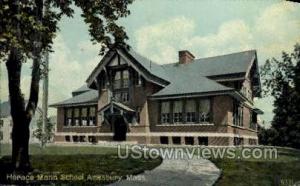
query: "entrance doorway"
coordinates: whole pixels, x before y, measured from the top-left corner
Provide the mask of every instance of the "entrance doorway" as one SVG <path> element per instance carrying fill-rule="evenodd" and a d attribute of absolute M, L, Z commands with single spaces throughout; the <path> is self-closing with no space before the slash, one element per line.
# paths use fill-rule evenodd
<path fill-rule="evenodd" d="M 118 141 L 124 141 L 126 140 L 127 126 L 127 125 L 122 115 L 116 115 L 112 116 L 114 117 L 113 121 L 112 125 L 113 123 L 113 130 L 114 128 L 113 133 L 114 133 L 113 140 Z"/>

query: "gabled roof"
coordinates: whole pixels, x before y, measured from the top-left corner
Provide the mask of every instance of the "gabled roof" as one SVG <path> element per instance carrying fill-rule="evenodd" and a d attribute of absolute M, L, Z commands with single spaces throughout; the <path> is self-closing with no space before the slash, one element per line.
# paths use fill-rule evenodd
<path fill-rule="evenodd" d="M 52 107 L 72 106 L 74 106 L 86 104 L 97 104 L 98 98 L 98 91 L 94 90 L 90 90 L 86 92 L 73 97 L 68 99 L 61 102 L 60 102 L 50 105 Z"/>
<path fill-rule="evenodd" d="M 166 73 L 164 66 L 160 65 L 141 55 L 135 51 L 131 48 L 128 51 L 128 53 L 150 73 L 155 76 L 163 79 L 167 81 L 170 81 L 169 77 Z"/>
<path fill-rule="evenodd" d="M 164 67 L 144 57 L 136 52 L 131 48 L 127 49 L 116 49 L 112 50 L 107 53 L 96 67 L 89 76 L 86 81 L 89 88 L 96 88 L 93 84 L 96 78 L 101 72 L 104 68 L 107 63 L 114 57 L 116 53 L 129 60 L 126 61 L 129 63 L 130 67 L 131 66 L 141 73 L 144 77 L 146 79 L 149 81 L 156 83 L 159 85 L 163 86 L 168 84 L 168 77 L 164 71 Z"/>
<path fill-rule="evenodd" d="M 162 96 L 179 95 L 192 94 L 203 93 L 214 92 L 218 92 L 222 91 L 223 92 L 233 90 L 233 89 L 222 85 L 216 82 L 205 77 L 203 77 L 197 74 L 184 74 L 178 73 L 180 74 L 174 73 L 170 74 L 170 77 L 172 77 L 172 80 L 170 84 L 158 92 L 152 95 L 151 97 L 158 97 Z"/>
<path fill-rule="evenodd" d="M 107 104 L 99 110 L 98 111 L 98 112 L 107 110 L 110 106 L 112 106 L 120 109 L 127 112 L 134 112 L 136 111 L 122 103 L 114 101 L 113 101 Z"/>
<path fill-rule="evenodd" d="M 253 61 L 256 57 L 256 51 L 254 50 L 248 50 L 250 51 L 246 51 L 234 53 L 223 55 L 211 57 L 196 59 L 191 63 L 187 64 L 183 64 L 175 63 L 163 65 L 168 71 L 170 71 L 178 69 L 182 70 L 184 66 L 185 69 L 184 69 L 187 73 L 200 74 L 207 77 L 211 76 L 232 74 L 241 73 L 246 73 L 249 67 Z"/>
<path fill-rule="evenodd" d="M 164 69 L 168 76 L 170 81 L 170 84 L 158 92 L 152 95 L 152 97 L 156 97 L 165 96 L 187 94 L 203 93 L 212 92 L 229 91 L 234 89 L 224 86 L 220 84 L 213 80 L 209 79 L 209 77 L 219 75 L 224 75 L 237 74 L 241 73 L 245 75 L 249 67 L 252 63 L 256 56 L 255 50 L 248 51 L 206 58 L 197 59 L 192 62 L 188 64 L 183 64 L 175 63 L 163 65 Z"/>
<path fill-rule="evenodd" d="M 145 79 L 158 84 L 163 88 L 150 97 L 157 98 L 168 96 L 180 96 L 194 94 L 198 94 L 235 91 L 233 89 L 225 86 L 211 79 L 215 76 L 223 76 L 221 77 L 237 74 L 244 79 L 253 64 L 257 64 L 256 50 L 252 50 L 217 56 L 197 59 L 188 64 L 179 64 L 178 62 L 170 64 L 160 65 L 135 52 L 132 48 L 127 49 L 120 49 L 110 50 L 103 58 L 87 79 L 87 84 L 72 92 L 75 96 L 67 100 L 51 105 L 57 107 L 64 105 L 75 105 L 87 103 L 96 103 L 98 98 L 98 92 L 88 88 L 93 86 L 96 78 L 113 57 L 117 54 L 126 59 L 130 65 L 144 75 Z"/>

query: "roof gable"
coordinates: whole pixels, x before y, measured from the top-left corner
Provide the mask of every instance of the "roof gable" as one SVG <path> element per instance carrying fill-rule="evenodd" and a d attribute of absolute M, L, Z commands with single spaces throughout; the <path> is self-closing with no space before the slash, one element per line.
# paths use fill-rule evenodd
<path fill-rule="evenodd" d="M 119 55 L 122 60 L 137 71 L 147 80 L 151 82 L 155 83 L 159 85 L 164 86 L 168 84 L 167 76 L 165 76 L 164 68 L 161 66 L 142 56 L 138 54 L 130 48 L 131 49 L 117 49 L 109 51 L 103 58 L 97 66 L 90 75 L 86 81 L 88 87 L 93 88 L 93 82 L 94 84 L 97 77 L 105 67 L 107 65 L 114 63 L 114 61 L 117 55 Z"/>

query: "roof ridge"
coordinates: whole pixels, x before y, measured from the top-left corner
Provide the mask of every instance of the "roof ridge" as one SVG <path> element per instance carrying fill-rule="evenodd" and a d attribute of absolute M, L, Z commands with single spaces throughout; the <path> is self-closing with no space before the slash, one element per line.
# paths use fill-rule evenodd
<path fill-rule="evenodd" d="M 196 60 L 205 59 L 218 57 L 222 57 L 230 55 L 243 53 L 247 52 L 256 51 L 255 49 L 249 49 L 251 50 L 247 50 L 238 52 L 234 52 L 226 54 L 219 55 L 206 57 L 202 58 L 198 58 L 194 60 Z"/>
<path fill-rule="evenodd" d="M 252 51 L 256 52 L 256 49 L 248 49 L 250 50 L 246 50 L 238 52 L 234 52 L 226 54 L 224 54 L 213 56 L 205 57 L 201 58 L 197 58 L 192 61 L 197 61 L 201 60 L 206 59 L 214 58 L 227 56 L 237 54 L 248 52 L 252 52 Z M 178 63 L 179 62 L 175 62 L 171 63 L 163 64 L 161 66 L 173 65 Z M 191 64 L 193 63 L 188 63 Z"/>

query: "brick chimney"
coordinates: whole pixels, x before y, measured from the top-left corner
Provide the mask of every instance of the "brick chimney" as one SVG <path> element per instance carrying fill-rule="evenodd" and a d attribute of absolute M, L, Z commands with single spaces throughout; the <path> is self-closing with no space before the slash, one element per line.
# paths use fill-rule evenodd
<path fill-rule="evenodd" d="M 187 64 L 192 62 L 195 58 L 195 57 L 192 53 L 187 50 L 181 50 L 183 51 L 179 51 L 179 63 L 182 64 Z"/>

